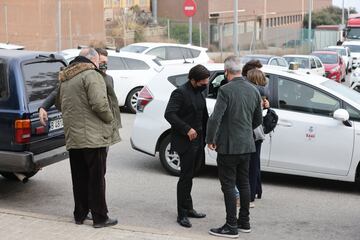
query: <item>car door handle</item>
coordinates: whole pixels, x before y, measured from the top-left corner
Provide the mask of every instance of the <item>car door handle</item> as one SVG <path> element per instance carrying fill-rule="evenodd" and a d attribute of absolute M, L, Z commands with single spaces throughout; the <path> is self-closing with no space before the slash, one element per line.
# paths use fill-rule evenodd
<path fill-rule="evenodd" d="M 292 127 L 292 123 L 290 122 L 283 121 L 279 121 L 277 124 L 277 125 L 285 127 Z"/>

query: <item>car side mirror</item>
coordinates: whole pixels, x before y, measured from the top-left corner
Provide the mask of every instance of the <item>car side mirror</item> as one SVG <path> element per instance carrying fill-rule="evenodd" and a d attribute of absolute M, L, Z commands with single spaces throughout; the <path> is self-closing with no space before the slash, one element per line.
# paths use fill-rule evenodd
<path fill-rule="evenodd" d="M 333 118 L 335 119 L 343 122 L 345 126 L 347 126 L 351 127 L 351 122 L 349 120 L 349 114 L 347 110 L 343 109 L 337 109 L 333 114 Z"/>

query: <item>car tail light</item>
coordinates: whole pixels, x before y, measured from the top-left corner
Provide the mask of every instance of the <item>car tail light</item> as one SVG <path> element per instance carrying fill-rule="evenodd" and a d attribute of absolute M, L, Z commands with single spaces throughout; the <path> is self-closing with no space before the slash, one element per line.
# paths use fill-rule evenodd
<path fill-rule="evenodd" d="M 29 119 L 24 119 L 26 120 L 16 120 L 15 123 L 15 142 L 20 144 L 23 143 L 27 143 L 30 141 L 31 133 L 31 124 Z"/>
<path fill-rule="evenodd" d="M 146 105 L 152 101 L 153 100 L 153 96 L 150 91 L 147 87 L 143 87 L 139 94 L 137 102 L 137 110 L 141 112 L 143 112 Z"/>

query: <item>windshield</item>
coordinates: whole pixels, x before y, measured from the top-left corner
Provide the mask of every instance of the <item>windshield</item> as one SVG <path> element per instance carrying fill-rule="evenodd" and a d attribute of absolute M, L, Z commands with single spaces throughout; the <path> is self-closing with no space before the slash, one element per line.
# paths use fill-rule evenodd
<path fill-rule="evenodd" d="M 347 56 L 346 51 L 345 49 L 339 48 L 327 48 L 324 50 L 329 51 L 336 52 L 340 54 L 342 56 Z"/>
<path fill-rule="evenodd" d="M 322 63 L 327 64 L 337 64 L 338 62 L 338 60 L 337 55 L 333 54 L 316 53 L 312 54 L 318 57 L 319 57 L 322 62 Z"/>
<path fill-rule="evenodd" d="M 299 64 L 300 66 L 298 67 L 303 68 L 304 68 L 308 69 L 309 67 L 309 60 L 307 58 L 301 57 L 297 57 L 285 56 L 286 61 L 290 64 L 290 62 L 294 62 Z"/>
<path fill-rule="evenodd" d="M 148 50 L 148 47 L 136 45 L 128 45 L 128 46 L 121 48 L 120 51 L 123 51 L 137 53 L 141 53 L 145 51 L 147 48 Z"/>
<path fill-rule="evenodd" d="M 320 84 L 328 88 L 333 91 L 338 93 L 354 102 L 360 104 L 360 93 L 350 88 L 336 82 L 331 80 L 329 80 L 322 83 Z"/>
<path fill-rule="evenodd" d="M 264 57 L 250 56 L 246 56 L 241 58 L 241 62 L 242 64 L 246 64 L 248 62 L 252 60 L 259 60 L 262 64 L 267 65 L 268 63 L 269 58 Z"/>
<path fill-rule="evenodd" d="M 347 38 L 350 39 L 360 39 L 360 28 L 349 28 L 347 35 Z"/>
<path fill-rule="evenodd" d="M 360 52 L 360 45 L 344 45 L 342 46 L 348 47 L 349 47 L 349 48 L 351 52 Z"/>

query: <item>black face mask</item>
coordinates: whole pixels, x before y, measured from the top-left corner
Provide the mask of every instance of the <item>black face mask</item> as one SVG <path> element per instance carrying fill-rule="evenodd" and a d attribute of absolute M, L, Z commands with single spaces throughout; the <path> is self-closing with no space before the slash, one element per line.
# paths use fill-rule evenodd
<path fill-rule="evenodd" d="M 196 86 L 196 90 L 199 92 L 201 92 L 207 89 L 207 84 L 203 84 L 199 86 Z"/>
<path fill-rule="evenodd" d="M 101 63 L 103 64 L 99 64 L 99 70 L 104 71 L 108 70 L 107 69 L 107 64 L 105 63 Z"/>

